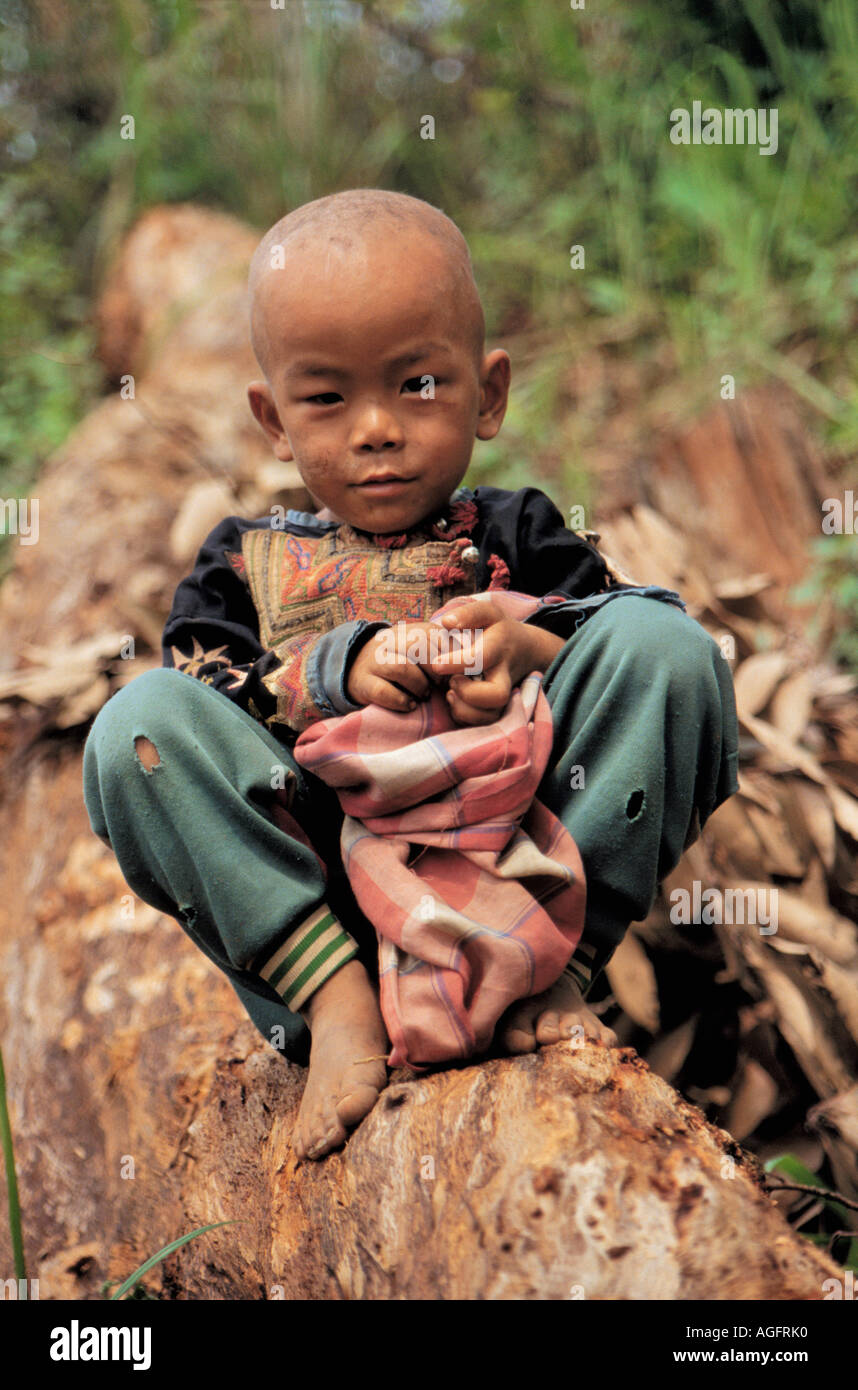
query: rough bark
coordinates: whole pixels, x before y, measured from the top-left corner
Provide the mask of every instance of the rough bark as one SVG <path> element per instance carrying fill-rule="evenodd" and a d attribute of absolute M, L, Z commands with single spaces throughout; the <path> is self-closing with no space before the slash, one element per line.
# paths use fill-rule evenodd
<path fill-rule="evenodd" d="M 81 797 L 81 735 L 108 692 L 154 663 L 165 609 L 198 541 L 226 509 L 259 514 L 275 496 L 299 507 L 309 502 L 294 474 L 266 474 L 267 454 L 243 400 L 244 383 L 257 373 L 241 331 L 241 273 L 255 238 L 232 222 L 190 208 L 151 212 L 131 235 L 101 309 L 104 357 L 114 377 L 136 374 L 135 400 L 111 397 L 84 421 L 39 480 L 41 542 L 19 549 L 14 573 L 0 592 L 4 697 L 0 896 L 0 1033 L 9 1084 L 29 1267 L 43 1297 L 97 1298 L 101 1280 L 122 1278 L 164 1243 L 207 1221 L 241 1220 L 189 1244 L 147 1278 L 149 1288 L 171 1298 L 817 1298 L 838 1268 L 792 1232 L 760 1185 L 756 1163 L 628 1049 L 552 1047 L 519 1059 L 496 1059 L 419 1078 L 401 1073 L 342 1153 L 297 1169 L 288 1143 L 305 1073 L 282 1062 L 250 1025 L 229 986 L 172 921 L 132 898 L 109 851 L 91 835 Z M 0 1221 L 0 1276 L 12 1265 L 5 1226 Z M 119 658 L 121 635 L 131 632 L 138 642 L 133 660 Z"/>
<path fill-rule="evenodd" d="M 176 923 L 128 897 L 112 856 L 90 835 L 79 799 L 79 754 L 69 747 L 40 754 L 22 798 L 0 814 L 0 831 L 10 865 L 27 866 L 14 899 L 7 890 L 0 919 L 5 997 L 3 1044 L 11 1089 L 28 1258 L 42 1297 L 96 1297 L 102 1279 L 120 1279 L 171 1238 L 211 1221 L 239 1220 L 188 1245 L 146 1279 L 151 1291 L 184 1298 L 541 1299 L 819 1299 L 838 1268 L 792 1232 L 758 1182 L 756 1163 L 649 1069 L 633 1050 L 557 1044 L 527 1057 L 491 1060 L 418 1078 L 397 1071 L 391 1085 L 340 1155 L 297 1167 L 289 1140 L 305 1072 L 283 1062 L 252 1027 L 224 979 L 185 938 Z"/>

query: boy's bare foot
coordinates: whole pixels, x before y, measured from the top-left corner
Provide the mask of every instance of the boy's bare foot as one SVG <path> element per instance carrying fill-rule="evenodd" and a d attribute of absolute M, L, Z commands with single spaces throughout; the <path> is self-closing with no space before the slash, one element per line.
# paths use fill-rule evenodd
<path fill-rule="evenodd" d="M 348 1132 L 372 1109 L 387 1081 L 386 1060 L 390 1046 L 374 988 L 362 963 L 353 958 L 334 973 L 310 998 L 305 1008 L 300 1010 L 312 1033 L 309 1073 L 293 1133 L 293 1146 L 299 1158 L 318 1159 L 344 1142 Z"/>
<path fill-rule="evenodd" d="M 537 1045 L 555 1043 L 564 1039 L 592 1039 L 613 1047 L 617 1042 L 616 1034 L 604 1025 L 586 1004 L 579 990 L 571 978 L 564 973 L 551 988 L 538 995 L 518 1001 L 506 1011 L 499 1023 L 496 1032 L 497 1042 L 503 1050 L 516 1054 L 534 1051 Z"/>

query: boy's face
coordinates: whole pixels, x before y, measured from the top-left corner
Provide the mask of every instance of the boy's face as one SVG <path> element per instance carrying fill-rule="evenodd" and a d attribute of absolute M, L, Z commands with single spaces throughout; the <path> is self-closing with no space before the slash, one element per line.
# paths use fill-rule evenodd
<path fill-rule="evenodd" d="M 475 438 L 489 439 L 497 433 L 505 413 L 510 374 L 508 354 L 497 348 L 478 364 L 468 323 L 463 321 L 443 249 L 426 233 L 412 230 L 371 237 L 347 254 L 329 245 L 288 247 L 288 270 L 268 272 L 261 285 L 270 354 L 269 382 L 254 382 L 247 388 L 251 408 L 272 441 L 275 454 L 282 460 L 294 459 L 310 493 L 337 520 L 370 532 L 402 532 L 442 509 L 467 471 Z M 397 481 L 384 487 L 366 482 L 379 473 L 395 474 Z"/>

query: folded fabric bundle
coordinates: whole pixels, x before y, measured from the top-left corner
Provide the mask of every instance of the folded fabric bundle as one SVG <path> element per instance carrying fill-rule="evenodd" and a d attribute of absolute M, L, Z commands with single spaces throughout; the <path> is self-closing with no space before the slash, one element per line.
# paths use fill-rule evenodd
<path fill-rule="evenodd" d="M 498 1020 L 509 1004 L 547 989 L 560 976 L 581 937 L 585 908 L 585 874 L 576 844 L 557 817 L 534 798 L 553 745 L 551 708 L 542 689 L 542 674 L 535 670 L 512 693 L 502 716 L 487 726 L 456 725 L 440 687 L 412 712 L 392 712 L 376 705 L 315 723 L 301 734 L 293 750 L 299 764 L 336 789 L 344 814 L 340 843 L 343 863 L 358 905 L 377 930 L 379 942 L 380 1006 L 391 1043 L 389 1066 L 429 1064 L 466 1057 L 489 1047 Z M 536 599 L 515 592 L 494 590 L 468 599 L 488 598 L 517 620 L 525 618 L 539 605 Z M 462 601 L 450 600 L 431 617 L 436 624 Z"/>

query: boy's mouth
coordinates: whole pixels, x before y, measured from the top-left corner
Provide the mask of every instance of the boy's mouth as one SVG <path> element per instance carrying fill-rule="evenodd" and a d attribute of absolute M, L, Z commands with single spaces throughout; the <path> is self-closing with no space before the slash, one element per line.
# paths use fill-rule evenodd
<path fill-rule="evenodd" d="M 391 473 L 368 478 L 355 485 L 373 495 L 385 495 L 399 491 L 413 481 L 413 478 L 405 478 Z"/>

